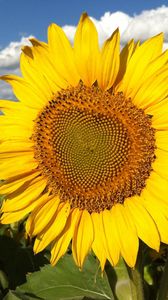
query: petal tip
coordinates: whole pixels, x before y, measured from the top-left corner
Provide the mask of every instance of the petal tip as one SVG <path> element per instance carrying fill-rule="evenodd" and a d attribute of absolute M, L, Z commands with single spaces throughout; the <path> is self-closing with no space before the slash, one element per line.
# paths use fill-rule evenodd
<path fill-rule="evenodd" d="M 81 16 L 80 19 L 80 21 L 84 21 L 87 17 L 88 19 L 88 15 L 87 12 L 84 11 Z"/>
<path fill-rule="evenodd" d="M 113 32 L 108 40 L 110 40 L 115 36 L 119 37 L 120 33 L 119 27 L 117 27 L 114 32 Z"/>
<path fill-rule="evenodd" d="M 58 27 L 59 27 L 56 23 L 52 23 L 48 26 L 48 30 L 53 30 L 57 28 Z"/>
<path fill-rule="evenodd" d="M 36 38 L 32 37 L 33 38 L 29 38 L 29 40 L 33 46 L 41 46 L 41 44 Z"/>

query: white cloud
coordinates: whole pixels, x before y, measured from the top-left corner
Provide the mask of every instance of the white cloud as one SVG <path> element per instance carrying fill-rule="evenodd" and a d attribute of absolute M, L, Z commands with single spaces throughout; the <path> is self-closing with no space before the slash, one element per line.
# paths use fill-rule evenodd
<path fill-rule="evenodd" d="M 122 12 L 119 11 L 114 13 L 107 12 L 99 19 L 101 20 L 97 20 L 93 18 L 92 19 L 99 33 L 99 41 L 101 45 L 104 41 L 106 39 L 111 36 L 111 35 L 119 26 L 121 36 L 122 34 L 129 24 L 131 22 L 132 18 L 128 15 Z"/>
<path fill-rule="evenodd" d="M 99 35 L 99 41 L 101 45 L 105 39 L 109 37 L 116 28 L 119 27 L 121 35 L 121 45 L 123 45 L 132 38 L 143 41 L 148 38 L 161 32 L 164 32 L 165 39 L 164 42 L 164 49 L 168 48 L 168 6 L 163 6 L 158 8 L 150 10 L 143 11 L 138 15 L 130 16 L 124 13 L 119 11 L 113 13 L 107 12 L 98 20 L 92 17 L 91 17 L 98 31 Z M 20 50 L 22 46 L 29 43 L 28 38 L 23 37 L 19 42 L 12 42 L 4 49 L 0 50 L 0 74 L 5 74 L 9 73 L 20 74 L 19 67 L 19 62 Z M 6 84 L 0 81 L 0 98 L 12 99 L 13 96 L 10 87 Z M 76 27 L 74 26 L 65 25 L 63 28 L 68 37 L 72 43 L 74 38 Z"/>
<path fill-rule="evenodd" d="M 168 7 L 164 6 L 163 6 L 156 9 L 145 11 L 144 11 L 139 15 L 135 15 L 132 19 L 131 21 L 125 29 L 125 30 L 122 35 L 122 41 L 125 43 L 129 39 L 133 37 L 137 40 L 140 39 L 138 40 L 144 41 L 144 40 L 161 32 L 164 32 L 165 39 L 165 43 L 167 43 L 167 48 L 168 46 Z"/>
<path fill-rule="evenodd" d="M 117 27 L 120 27 L 120 33 L 122 33 L 128 25 L 129 23 L 132 19 L 130 16 L 124 13 L 119 11 L 114 13 L 107 12 L 98 20 L 92 17 L 91 18 L 95 25 L 98 31 L 99 35 L 99 40 L 100 44 L 102 44 L 104 40 L 108 38 Z M 72 43 L 73 43 L 74 35 L 75 35 L 76 27 L 74 26 L 65 25 L 64 27 L 63 25 L 63 30 L 64 30 L 66 34 L 69 38 L 71 42 Z"/>
<path fill-rule="evenodd" d="M 21 47 L 24 45 L 28 45 L 30 44 L 29 39 L 33 36 L 28 36 L 30 37 L 22 37 L 20 41 L 16 42 L 12 42 L 5 48 L 0 51 L 0 75 L 5 74 L 15 74 L 19 75 L 20 74 L 19 63 L 19 59 L 21 51 Z M 9 85 L 2 81 L 0 81 L 0 99 L 11 99 L 14 97 L 11 89 Z"/>
<path fill-rule="evenodd" d="M 143 11 L 138 15 L 130 16 L 124 13 L 119 11 L 113 13 L 107 12 L 99 19 L 101 20 L 97 20 L 91 17 L 99 33 L 99 41 L 101 45 L 105 39 L 109 37 L 116 28 L 119 27 L 121 36 L 121 45 L 125 44 L 129 40 L 133 38 L 136 40 L 140 40 L 143 41 L 161 32 L 164 32 L 165 39 L 165 43 L 164 48 L 168 48 L 168 7 L 164 6 L 155 9 Z M 74 37 L 75 31 L 75 26 L 71 26 L 65 25 L 63 28 L 66 33 L 70 38 L 72 43 Z"/>
<path fill-rule="evenodd" d="M 21 51 L 21 47 L 24 45 L 30 45 L 30 43 L 28 39 L 32 37 L 33 36 L 28 36 L 30 37 L 22 37 L 20 41 L 18 42 L 12 42 L 5 48 L 0 51 L 0 70 L 5 69 L 14 69 L 19 66 L 18 65 L 19 58 Z"/>
<path fill-rule="evenodd" d="M 71 25 L 66 25 L 62 27 L 64 28 L 63 29 L 66 34 L 68 37 L 71 43 L 73 44 L 74 37 L 76 29 L 76 27 Z"/>

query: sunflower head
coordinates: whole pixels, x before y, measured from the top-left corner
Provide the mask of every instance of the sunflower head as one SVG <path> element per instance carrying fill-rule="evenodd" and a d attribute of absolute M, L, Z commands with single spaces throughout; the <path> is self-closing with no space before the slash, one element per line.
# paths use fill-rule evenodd
<path fill-rule="evenodd" d="M 160 241 L 168 242 L 167 228 L 168 224 L 166 212 L 167 207 L 168 177 L 166 165 L 168 157 L 167 150 L 168 134 L 167 99 L 168 91 L 166 83 L 168 76 L 168 52 L 162 53 L 163 35 L 161 34 L 150 39 L 140 45 L 132 40 L 119 53 L 120 41 L 118 29 L 105 41 L 103 47 L 99 47 L 97 29 L 87 15 L 83 14 L 80 19 L 72 46 L 61 28 L 53 23 L 48 29 L 48 44 L 32 39 L 32 47 L 26 46 L 22 50 L 20 65 L 23 77 L 9 75 L 0 77 L 11 85 L 19 102 L 1 100 L 0 105 L 4 113 L 0 118 L 2 128 L 0 150 L 1 176 L 4 181 L 0 188 L 0 193 L 7 196 L 3 204 L 1 222 L 5 224 L 17 221 L 28 215 L 26 229 L 29 236 L 36 236 L 34 247 L 36 253 L 42 250 L 51 243 L 51 263 L 55 264 L 66 251 L 71 240 L 73 256 L 78 266 L 82 267 L 87 253 L 92 249 L 98 258 L 103 269 L 107 258 L 113 266 L 117 263 L 121 253 L 129 266 L 135 266 L 138 248 L 139 238 L 152 248 L 158 250 Z"/>

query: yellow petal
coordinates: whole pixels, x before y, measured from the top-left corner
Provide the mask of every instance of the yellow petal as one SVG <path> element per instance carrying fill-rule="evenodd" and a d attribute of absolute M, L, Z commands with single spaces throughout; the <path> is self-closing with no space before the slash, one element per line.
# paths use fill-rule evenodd
<path fill-rule="evenodd" d="M 98 81 L 99 85 L 102 90 L 106 90 L 110 89 L 113 85 L 117 77 L 119 69 L 120 62 L 119 49 L 120 45 L 120 41 L 119 30 L 117 29 L 108 40 L 106 40 L 103 46 L 101 53 L 100 61 L 100 65 L 98 73 Z"/>
<path fill-rule="evenodd" d="M 125 206 L 120 204 L 116 204 L 112 209 L 113 215 L 113 217 L 115 221 L 118 234 L 120 243 L 121 254 L 125 260 L 127 264 L 131 267 L 134 267 L 136 262 L 137 254 L 138 252 L 139 242 L 132 219 L 129 218 L 128 212 Z"/>
<path fill-rule="evenodd" d="M 158 99 L 157 103 L 150 105 L 148 105 L 145 109 L 145 113 L 148 114 L 152 115 L 152 120 L 163 114 L 164 114 L 167 109 L 167 103 L 168 97 L 164 98 L 161 102 L 161 99 Z"/>
<path fill-rule="evenodd" d="M 140 40 L 138 40 L 135 44 L 134 46 L 133 53 L 140 47 Z"/>
<path fill-rule="evenodd" d="M 118 262 L 120 253 L 120 243 L 118 235 L 118 233 L 115 221 L 115 217 L 113 214 L 113 208 L 111 211 L 105 210 L 102 213 L 103 223 L 105 239 L 105 247 L 107 254 L 107 258 L 114 267 Z"/>
<path fill-rule="evenodd" d="M 67 83 L 64 77 L 61 76 L 57 71 L 56 67 L 54 63 L 52 54 L 48 45 L 35 39 L 30 39 L 31 43 L 32 43 L 33 47 L 27 51 L 27 47 L 21 50 L 32 60 L 32 64 L 37 71 L 41 70 L 40 71 L 40 72 L 46 79 L 53 93 L 55 93 L 62 88 L 66 88 L 67 87 Z M 30 54 L 30 50 L 31 52 L 31 57 Z"/>
<path fill-rule="evenodd" d="M 168 152 L 160 149 L 156 149 L 155 151 L 156 159 L 152 165 L 153 170 L 157 173 L 162 177 L 166 179 L 167 181 L 168 179 Z"/>
<path fill-rule="evenodd" d="M 168 131 L 157 131 L 155 132 L 156 142 L 157 148 L 164 150 L 164 151 L 168 151 Z"/>
<path fill-rule="evenodd" d="M 1 165 L 1 178 L 2 180 L 6 180 L 11 177 L 14 176 L 24 173 L 30 172 L 37 168 L 38 164 L 37 163 L 34 159 L 34 157 L 33 153 L 29 152 L 26 153 L 26 155 L 24 155 L 24 151 L 21 156 L 19 155 L 11 157 L 9 156 L 7 157 L 6 155 L 6 158 L 2 164 Z"/>
<path fill-rule="evenodd" d="M 76 68 L 74 58 L 74 53 L 71 45 L 62 28 L 55 24 L 51 24 L 49 27 L 48 32 L 48 38 L 50 51 L 55 69 L 67 82 L 69 85 L 76 86 L 80 80 L 79 75 Z"/>
<path fill-rule="evenodd" d="M 84 210 L 81 215 L 80 221 L 79 222 L 78 227 L 75 228 L 74 237 L 73 235 L 72 250 L 74 259 L 77 265 L 81 268 L 82 268 L 84 261 L 88 253 L 91 248 L 94 237 L 93 234 L 93 225 L 92 221 L 91 216 L 86 210 Z"/>
<path fill-rule="evenodd" d="M 152 126 L 158 130 L 168 130 L 168 98 L 165 98 L 165 99 L 159 102 L 158 104 L 154 105 L 147 109 L 147 113 L 153 115 L 152 120 Z M 167 87 L 167 91 L 168 93 L 168 89 Z"/>
<path fill-rule="evenodd" d="M 14 122 L 12 126 L 12 124 L 7 126 L 1 124 L 1 130 L 2 130 L 1 134 L 0 141 L 11 140 L 16 139 L 29 140 L 32 134 L 32 130 L 31 127 L 21 126 L 21 124 L 14 124 Z M 0 118 L 0 123 L 1 121 L 1 116 Z"/>
<path fill-rule="evenodd" d="M 0 222 L 3 224 L 8 224 L 19 221 L 20 220 L 25 217 L 28 213 L 35 209 L 37 206 L 41 205 L 46 202 L 48 197 L 48 193 L 46 194 L 45 194 L 40 197 L 33 202 L 31 203 L 26 207 L 20 210 L 8 213 L 3 213 L 1 217 Z"/>
<path fill-rule="evenodd" d="M 124 77 L 123 80 L 121 89 L 124 93 L 124 94 L 127 98 L 129 97 L 134 98 L 135 93 L 140 85 L 141 81 L 141 78 L 143 78 L 143 75 L 148 67 L 149 63 L 161 54 L 163 42 L 163 34 L 160 34 L 154 37 L 153 37 L 146 41 L 135 51 L 130 60 Z"/>
<path fill-rule="evenodd" d="M 133 39 L 129 41 L 122 50 L 120 54 L 120 64 L 118 74 L 115 82 L 115 86 L 121 81 L 126 71 L 127 66 L 130 59 L 133 53 L 135 45 L 134 46 L 134 41 Z M 118 87 L 115 89 L 117 90 L 120 88 Z"/>
<path fill-rule="evenodd" d="M 0 153 L 4 153 L 17 152 L 32 151 L 33 149 L 33 142 L 29 140 L 30 141 L 18 141 L 13 140 L 9 141 L 5 141 L 0 144 Z"/>
<path fill-rule="evenodd" d="M 92 246 L 92 248 L 95 254 L 98 258 L 99 259 L 102 271 L 104 270 L 105 263 L 106 261 L 106 257 L 105 244 L 104 240 L 105 238 L 104 234 L 105 236 L 102 220 L 102 214 L 100 213 L 93 213 L 91 214 L 94 230 L 94 240 Z"/>
<path fill-rule="evenodd" d="M 145 70 L 142 77 L 141 78 L 140 82 L 137 87 L 136 89 L 136 86 L 133 92 L 132 97 L 135 97 L 136 94 L 140 87 L 140 86 L 143 87 L 146 83 L 147 79 L 148 81 L 152 78 L 153 78 L 153 75 L 166 65 L 168 58 L 168 51 L 166 51 L 160 55 L 156 57 L 151 61 L 150 61 Z M 121 83 L 121 87 L 120 84 L 117 88 L 117 92 L 118 91 L 122 90 L 122 81 Z M 136 49 L 138 49 L 137 46 Z M 151 80 L 153 81 L 153 79 Z"/>
<path fill-rule="evenodd" d="M 136 94 L 134 89 L 134 95 L 132 98 L 133 103 L 135 103 L 140 108 L 146 109 L 147 108 L 152 105 L 156 104 L 166 97 L 168 93 L 167 80 L 168 82 L 168 68 L 167 66 L 160 69 L 155 73 L 148 78 L 145 82 L 140 85 L 139 89 Z"/>
<path fill-rule="evenodd" d="M 157 71 L 163 67 L 166 66 L 168 59 L 168 50 L 166 50 L 166 51 L 162 53 L 162 54 L 158 56 L 153 60 L 150 62 L 147 68 L 145 73 L 143 75 L 142 81 L 143 83 Z"/>
<path fill-rule="evenodd" d="M 168 181 L 155 172 L 151 172 L 150 177 L 147 179 L 146 184 L 146 189 L 145 187 L 141 194 L 143 198 L 145 197 L 146 199 L 146 191 L 150 191 L 148 192 L 154 197 L 160 201 L 167 201 L 168 203 L 168 196 L 167 198 L 168 192 Z"/>
<path fill-rule="evenodd" d="M 85 12 L 81 17 L 78 25 L 77 28 L 74 40 L 74 46 L 75 60 L 77 67 L 79 73 L 82 80 L 86 86 L 90 86 L 96 81 L 97 77 L 97 69 L 99 62 L 99 53 L 98 38 L 98 34 L 96 29 L 93 23 L 89 18 Z"/>
<path fill-rule="evenodd" d="M 4 80 L 5 81 L 11 85 L 13 89 L 13 91 L 17 98 L 19 100 L 24 104 L 33 108 L 36 108 L 41 109 L 48 99 L 46 99 L 42 92 L 39 91 L 39 90 L 32 87 L 29 82 L 27 82 L 22 78 L 15 75 L 3 75 L 5 76 L 1 76 L 0 79 Z"/>
<path fill-rule="evenodd" d="M 28 107 L 24 104 L 18 101 L 19 102 L 8 100 L 4 100 L 0 99 L 0 108 L 4 113 L 7 116 L 12 116 L 16 114 L 17 112 L 17 116 L 19 113 L 19 118 L 22 114 L 26 114 L 26 116 L 32 120 L 35 119 L 35 118 L 37 114 L 37 109 Z"/>
<path fill-rule="evenodd" d="M 21 161 L 21 159 L 25 160 L 28 160 L 33 163 L 34 162 L 35 162 L 34 158 L 34 154 L 32 150 L 30 149 L 28 149 L 24 151 L 7 151 L 9 152 L 4 151 L 0 152 L 0 159 L 2 164 L 2 168 L 5 168 L 6 163 L 7 165 L 11 164 L 12 165 L 15 159 L 19 158 L 19 156 Z"/>
<path fill-rule="evenodd" d="M 37 88 L 42 92 L 46 99 L 50 100 L 52 98 L 53 94 L 53 92 L 48 82 L 48 79 L 39 72 L 39 69 L 37 69 L 33 59 L 29 56 L 23 52 L 21 53 L 20 62 L 20 66 L 22 74 L 26 81 L 31 83 L 31 84 L 33 88 Z"/>
<path fill-rule="evenodd" d="M 42 233 L 39 235 L 37 237 L 34 244 L 34 252 L 37 253 L 41 251 L 47 246 L 61 233 L 64 228 L 68 218 L 70 210 L 70 206 L 69 203 L 62 203 L 64 204 L 60 204 L 60 205 L 56 213 L 55 212 L 55 217 L 52 224 L 50 224 L 44 229 L 44 233 Z"/>
<path fill-rule="evenodd" d="M 24 175 L 24 177 L 21 177 L 15 178 L 12 180 L 7 181 L 7 180 L 1 184 L 0 185 L 0 194 L 2 194 L 6 195 L 12 193 L 18 189 L 24 184 L 25 184 L 35 178 L 39 175 L 39 172 L 32 172 L 34 173 L 29 173 Z"/>
<path fill-rule="evenodd" d="M 141 197 L 134 196 L 125 200 L 124 205 L 127 209 L 130 215 L 130 217 L 133 221 L 135 225 L 139 238 L 145 242 L 148 246 L 158 251 L 159 249 L 160 244 L 160 240 L 157 228 L 152 218 L 147 211 L 143 206 L 141 202 Z"/>
<path fill-rule="evenodd" d="M 25 116 L 24 114 L 20 115 L 14 115 L 14 114 L 11 116 L 1 115 L 0 117 L 0 121 L 1 127 L 9 126 L 13 126 L 13 125 L 17 126 L 17 125 L 22 127 L 23 129 L 28 130 L 32 130 L 33 126 L 33 120 L 32 120 L 28 118 L 27 117 L 27 122 L 25 122 Z"/>
<path fill-rule="evenodd" d="M 168 201 L 167 203 L 162 201 L 161 202 L 159 198 L 155 198 L 155 196 L 151 193 L 149 192 L 147 188 L 146 187 L 146 191 L 142 193 L 141 197 L 141 201 L 145 208 L 149 213 L 152 217 L 155 223 L 159 233 L 161 241 L 165 243 L 168 243 L 168 232 L 167 227 L 168 229 L 168 220 L 167 216 L 168 206 Z"/>
<path fill-rule="evenodd" d="M 159 206 L 159 211 L 161 214 L 167 218 L 168 204 L 168 199 L 165 198 L 168 198 L 167 195 L 164 199 L 158 198 L 156 194 L 150 192 L 146 187 L 141 194 L 142 200 L 143 205 L 150 206 L 157 210 Z"/>
<path fill-rule="evenodd" d="M 39 206 L 32 212 L 27 221 L 26 226 L 26 231 L 30 236 L 34 236 L 40 233 L 49 223 L 49 222 L 53 222 L 53 216 L 55 216 L 60 200 L 58 196 L 57 197 L 49 196 L 47 202 L 41 206 Z"/>
<path fill-rule="evenodd" d="M 46 180 L 45 180 L 41 178 L 35 178 L 35 179 L 30 182 L 29 182 L 17 192 L 16 191 L 17 196 L 12 198 L 12 199 L 4 201 L 3 204 L 2 208 L 2 212 L 11 212 L 23 209 L 32 203 L 41 195 L 44 190 L 46 186 Z"/>
<path fill-rule="evenodd" d="M 69 244 L 73 236 L 75 228 L 75 227 L 79 225 L 77 223 L 81 215 L 81 211 L 77 208 L 75 208 L 70 214 L 67 220 L 66 226 L 65 227 L 62 232 L 53 243 L 51 251 L 51 259 L 50 261 L 52 265 L 55 265 L 60 258 L 61 257 L 64 255 L 67 250 Z"/>

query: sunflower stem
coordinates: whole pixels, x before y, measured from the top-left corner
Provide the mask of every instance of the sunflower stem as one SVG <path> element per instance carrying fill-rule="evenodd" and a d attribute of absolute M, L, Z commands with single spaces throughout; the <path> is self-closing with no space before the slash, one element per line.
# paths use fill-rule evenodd
<path fill-rule="evenodd" d="M 143 280 L 141 275 L 138 269 L 136 268 L 132 268 L 126 267 L 129 269 L 128 271 L 130 279 L 131 290 L 132 296 L 132 300 L 142 300 L 146 299 L 144 297 L 144 293 Z"/>
<path fill-rule="evenodd" d="M 167 254 L 167 258 L 164 270 L 161 281 L 159 291 L 158 298 L 156 299 L 160 300 L 163 300 L 168 299 L 168 256 Z"/>
<path fill-rule="evenodd" d="M 132 295 L 132 300 L 145 300 L 144 291 L 144 283 L 143 285 L 144 279 L 143 281 L 144 270 L 142 255 L 141 251 L 139 251 L 139 256 L 138 254 L 137 262 L 134 268 L 132 268 L 127 265 L 126 264 L 130 280 L 131 291 Z M 142 248 L 141 249 L 142 251 Z"/>

